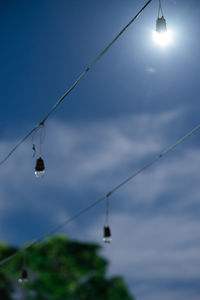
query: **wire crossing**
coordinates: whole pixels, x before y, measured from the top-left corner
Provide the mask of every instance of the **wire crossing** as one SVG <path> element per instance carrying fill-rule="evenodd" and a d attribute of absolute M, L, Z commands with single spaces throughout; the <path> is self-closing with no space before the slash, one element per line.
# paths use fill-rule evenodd
<path fill-rule="evenodd" d="M 90 70 L 106 53 L 125 31 L 138 17 L 144 10 L 152 1 L 153 0 L 149 0 L 139 11 L 131 20 L 119 33 L 93 61 L 91 63 L 81 74 L 73 84 L 58 100 L 51 108 L 38 125 L 29 132 L 22 140 L 18 142 L 14 148 L 0 161 L 0 166 L 7 161 L 7 160 L 17 149 L 27 138 L 43 124 L 62 102 L 70 93 L 76 86 L 79 82 Z"/>
<path fill-rule="evenodd" d="M 50 230 L 45 234 L 31 242 L 27 245 L 23 247 L 15 253 L 0 261 L 0 266 L 1 266 L 13 259 L 20 253 L 27 250 L 33 246 L 34 245 L 40 242 L 46 238 L 52 235 L 76 219 L 89 210 L 97 205 L 101 202 L 105 200 L 118 190 L 128 183 L 141 173 L 150 167 L 170 152 L 174 150 L 176 148 L 193 134 L 197 131 L 200 130 L 200 124 L 194 128 L 189 132 L 170 146 L 163 151 L 142 167 L 136 171 L 120 183 L 113 188 L 103 196 L 90 204 L 90 205 L 84 208 L 78 212 L 55 227 Z"/>

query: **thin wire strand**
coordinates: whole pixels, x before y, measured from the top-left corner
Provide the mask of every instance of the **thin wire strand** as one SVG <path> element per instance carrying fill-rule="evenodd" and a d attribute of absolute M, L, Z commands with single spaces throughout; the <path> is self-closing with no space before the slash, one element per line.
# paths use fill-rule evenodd
<path fill-rule="evenodd" d="M 0 166 L 7 161 L 10 156 L 15 152 L 20 145 L 28 139 L 28 137 L 29 137 L 38 129 L 40 125 L 37 125 L 37 126 L 30 130 L 27 134 L 28 135 L 25 135 L 23 139 L 17 143 L 13 149 L 0 161 Z"/>
<path fill-rule="evenodd" d="M 91 63 L 83 72 L 74 83 L 59 100 L 55 103 L 47 114 L 42 121 L 43 122 L 45 122 L 49 116 L 57 107 L 64 99 L 73 89 L 77 84 L 86 74 L 100 59 L 111 47 L 119 38 L 124 32 L 137 18 L 143 11 L 152 1 L 153 0 L 149 0 L 142 8 L 132 19 L 119 33 L 108 45 Z"/>
<path fill-rule="evenodd" d="M 106 194 L 106 200 L 105 198 L 106 204 L 105 202 L 106 206 L 106 211 L 105 222 L 105 226 L 108 226 L 109 224 L 109 198 Z"/>
<path fill-rule="evenodd" d="M 174 144 L 170 146 L 165 150 L 158 155 L 143 167 L 138 170 L 129 177 L 127 178 L 114 188 L 109 192 L 108 193 L 109 197 L 111 195 L 123 186 L 146 169 L 148 168 L 163 157 L 164 156 L 170 152 L 183 142 L 188 138 L 194 133 L 200 129 L 200 124 L 197 126 L 184 136 L 180 139 Z"/>
<path fill-rule="evenodd" d="M 40 127 L 38 127 L 33 133 L 31 137 L 31 141 L 33 153 L 32 157 L 35 157 L 37 151 L 35 143 L 35 139 L 36 135 L 38 132 Z"/>
<path fill-rule="evenodd" d="M 45 126 L 44 128 L 44 123 L 42 123 L 40 127 L 40 158 L 42 155 L 42 146 L 44 139 L 44 132 Z"/>
<path fill-rule="evenodd" d="M 71 217 L 67 219 L 63 222 L 49 231 L 45 234 L 26 245 L 20 249 L 15 253 L 0 261 L 0 266 L 1 266 L 13 259 L 19 254 L 27 250 L 36 244 L 40 242 L 46 238 L 52 235 L 65 226 L 70 223 L 75 219 L 77 218 L 104 200 L 105 200 L 106 196 L 104 196 L 93 202 L 88 206 L 77 213 L 75 214 Z"/>
<path fill-rule="evenodd" d="M 32 148 L 33 152 L 34 150 L 33 157 L 35 157 L 35 155 L 37 151 L 36 152 L 35 140 L 36 136 L 40 130 L 39 137 L 39 154 L 41 158 L 42 152 L 42 145 L 44 140 L 44 136 L 45 124 L 41 122 L 36 129 L 32 134 L 31 140 Z"/>
<path fill-rule="evenodd" d="M 160 16 L 160 12 L 162 14 L 161 17 L 164 16 L 162 7 L 161 2 L 161 0 L 158 0 L 159 2 L 158 15 L 158 19 Z"/>
<path fill-rule="evenodd" d="M 111 47 L 119 38 L 124 32 L 137 18 L 143 11 L 152 1 L 153 0 L 149 0 L 132 19 L 119 33 L 108 45 L 91 63 L 81 74 L 78 78 L 73 84 L 58 100 L 51 108 L 41 121 L 38 126 L 31 130 L 6 156 L 1 162 L 0 160 L 0 165 L 2 165 L 17 149 L 38 127 L 40 127 L 41 124 L 44 123 L 55 110 L 58 106 L 66 97 L 75 87 L 78 83 L 88 72 L 100 59 Z"/>
<path fill-rule="evenodd" d="M 13 259 L 20 253 L 26 250 L 45 239 L 46 238 L 52 235 L 62 228 L 67 225 L 98 204 L 108 198 L 115 192 L 118 190 L 137 176 L 145 170 L 151 166 L 170 152 L 174 150 L 176 147 L 182 143 L 193 134 L 200 129 L 200 124 L 197 126 L 180 139 L 175 143 L 170 146 L 141 168 L 134 172 L 134 173 L 112 189 L 104 196 L 93 202 L 91 204 L 63 222 L 49 231 L 47 233 L 18 250 L 17 252 L 0 261 L 0 266 L 1 266 Z"/>

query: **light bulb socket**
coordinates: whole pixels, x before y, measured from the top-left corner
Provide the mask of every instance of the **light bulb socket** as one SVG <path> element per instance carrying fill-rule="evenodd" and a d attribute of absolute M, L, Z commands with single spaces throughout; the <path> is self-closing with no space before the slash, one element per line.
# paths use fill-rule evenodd
<path fill-rule="evenodd" d="M 21 275 L 21 279 L 24 280 L 28 280 L 28 273 L 26 269 L 23 269 Z"/>
<path fill-rule="evenodd" d="M 43 159 L 40 157 L 36 160 L 35 170 L 36 172 L 40 172 L 45 170 L 45 167 Z"/>
<path fill-rule="evenodd" d="M 167 28 L 166 21 L 163 15 L 161 18 L 157 18 L 156 23 L 156 32 L 161 33 L 167 32 Z"/>
<path fill-rule="evenodd" d="M 109 227 L 110 226 L 105 226 L 104 229 L 104 238 L 110 238 L 111 236 L 111 231 Z"/>

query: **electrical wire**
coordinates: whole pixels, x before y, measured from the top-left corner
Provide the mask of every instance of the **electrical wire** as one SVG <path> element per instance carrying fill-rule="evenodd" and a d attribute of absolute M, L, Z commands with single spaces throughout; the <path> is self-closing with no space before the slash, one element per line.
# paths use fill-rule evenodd
<path fill-rule="evenodd" d="M 159 1 L 158 16 L 159 19 L 160 15 L 161 13 L 161 17 L 164 16 L 162 7 L 161 0 L 157 0 Z"/>
<path fill-rule="evenodd" d="M 75 219 L 76 219 L 83 214 L 107 198 L 104 196 L 93 202 L 88 206 L 77 213 L 71 217 L 67 219 L 63 222 L 49 231 L 45 234 L 37 239 L 36 239 L 25 246 L 23 247 L 15 253 L 0 261 L 0 266 L 1 266 L 13 259 L 19 254 L 27 250 L 36 244 L 40 242 L 46 238 L 52 235 L 65 226 L 70 223 Z"/>
<path fill-rule="evenodd" d="M 28 137 L 29 137 L 41 126 L 39 125 L 35 127 L 28 132 L 14 147 L 0 162 L 0 166 L 5 163 L 8 159 L 17 149 L 20 145 L 28 139 Z"/>
<path fill-rule="evenodd" d="M 106 209 L 105 222 L 105 226 L 108 226 L 109 224 L 109 197 L 110 196 L 106 195 Z"/>
<path fill-rule="evenodd" d="M 139 169 L 132 174 L 108 192 L 107 192 L 105 196 L 103 196 L 90 204 L 90 205 L 84 208 L 52 229 L 37 239 L 36 239 L 20 249 L 15 253 L 0 261 L 0 266 L 1 266 L 13 259 L 20 253 L 25 251 L 41 241 L 57 232 L 59 230 L 73 221 L 101 202 L 105 200 L 108 200 L 112 194 L 121 188 L 141 173 L 166 155 L 170 152 L 174 150 L 176 147 L 182 143 L 193 134 L 197 131 L 200 130 L 200 124 L 194 128 L 189 132 L 170 146 L 163 151 L 149 162 Z"/>
<path fill-rule="evenodd" d="M 66 97 L 75 87 L 79 82 L 88 72 L 100 59 L 111 47 L 119 38 L 125 31 L 137 18 L 143 11 L 152 1 L 153 0 L 149 0 L 139 11 L 131 20 L 119 33 L 93 61 L 91 63 L 81 74 L 78 78 L 73 84 L 58 100 L 51 108 L 38 125 L 34 128 L 18 143 L 16 145 L 5 157 L 1 162 L 0 160 L 0 166 L 7 161 L 7 160 L 17 149 L 29 136 L 41 126 L 41 124 L 44 124 L 45 122 Z"/>

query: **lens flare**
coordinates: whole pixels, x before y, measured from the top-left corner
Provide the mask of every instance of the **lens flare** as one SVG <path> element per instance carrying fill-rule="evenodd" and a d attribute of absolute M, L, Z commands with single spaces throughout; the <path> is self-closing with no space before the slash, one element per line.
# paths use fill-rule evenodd
<path fill-rule="evenodd" d="M 166 46 L 171 43 L 172 39 L 172 36 L 170 31 L 168 30 L 164 32 L 161 32 L 153 31 L 153 37 L 156 43 L 163 47 Z"/>

